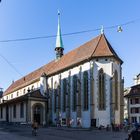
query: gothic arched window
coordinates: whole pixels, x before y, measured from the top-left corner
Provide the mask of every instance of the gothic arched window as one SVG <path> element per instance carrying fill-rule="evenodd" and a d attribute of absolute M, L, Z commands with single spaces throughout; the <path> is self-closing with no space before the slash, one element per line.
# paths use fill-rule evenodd
<path fill-rule="evenodd" d="M 63 79 L 63 102 L 62 111 L 65 112 L 66 110 L 66 101 L 67 87 L 67 80 L 65 79 Z"/>
<path fill-rule="evenodd" d="M 83 91 L 83 95 L 84 103 L 83 101 L 84 107 L 83 105 L 84 109 L 84 110 L 88 110 L 88 73 L 86 70 L 83 74 L 83 87 L 84 87 Z"/>
<path fill-rule="evenodd" d="M 77 76 L 75 74 L 73 77 L 73 94 L 72 98 L 73 98 L 72 110 L 75 111 L 76 111 L 76 100 L 77 86 Z"/>
<path fill-rule="evenodd" d="M 114 83 L 115 87 L 114 86 L 115 89 L 115 96 L 114 94 L 115 98 L 115 109 L 118 110 L 118 74 L 116 70 L 115 69 L 114 78 L 115 85 Z"/>
<path fill-rule="evenodd" d="M 54 112 L 56 112 L 57 108 L 57 102 L 58 90 L 58 85 L 56 81 L 54 84 Z"/>
<path fill-rule="evenodd" d="M 104 74 L 103 69 L 100 69 L 99 72 L 99 87 L 98 92 L 99 90 L 98 101 L 99 105 L 97 106 L 99 106 L 99 110 L 105 110 L 105 78 Z"/>

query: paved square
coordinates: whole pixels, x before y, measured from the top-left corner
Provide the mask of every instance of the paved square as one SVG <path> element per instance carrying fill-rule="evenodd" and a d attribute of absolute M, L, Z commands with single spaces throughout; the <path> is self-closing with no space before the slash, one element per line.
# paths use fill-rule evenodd
<path fill-rule="evenodd" d="M 87 130 L 79 129 L 63 128 L 50 127 L 48 128 L 40 128 L 37 136 L 32 136 L 31 130 L 32 131 L 30 127 L 7 126 L 0 128 L 0 140 L 34 140 L 32 139 L 41 140 L 87 140 L 85 139 L 90 140 L 125 140 L 126 137 L 127 139 L 127 133 L 123 132 L 108 132 L 104 130 Z"/>

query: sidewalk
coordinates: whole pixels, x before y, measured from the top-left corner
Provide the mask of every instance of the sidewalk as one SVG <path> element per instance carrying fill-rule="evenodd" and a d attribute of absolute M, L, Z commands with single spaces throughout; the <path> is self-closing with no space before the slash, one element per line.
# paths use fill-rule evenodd
<path fill-rule="evenodd" d="M 38 135 L 36 136 L 32 136 L 31 129 L 31 127 L 21 126 L 13 126 L 9 125 L 2 128 L 2 126 L 0 126 L 0 140 L 12 140 L 10 139 L 17 140 L 30 140 L 34 139 L 38 140 L 42 139 L 40 140 L 85 140 L 85 138 L 88 138 L 88 140 L 105 140 L 103 139 L 112 140 L 124 140 L 126 137 L 127 139 L 127 133 L 122 132 L 118 132 L 106 131 L 105 129 L 99 130 L 96 128 L 91 129 L 81 128 L 77 128 L 59 127 L 40 127 L 38 131 Z"/>

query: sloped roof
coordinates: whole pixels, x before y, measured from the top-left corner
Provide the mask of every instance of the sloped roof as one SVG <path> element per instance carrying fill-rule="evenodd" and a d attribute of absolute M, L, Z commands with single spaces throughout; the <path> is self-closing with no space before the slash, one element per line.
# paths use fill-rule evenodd
<path fill-rule="evenodd" d="M 37 90 L 30 91 L 28 94 L 23 95 L 16 98 L 10 99 L 11 100 L 6 100 L 2 103 L 0 103 L 0 105 L 9 104 L 16 103 L 14 102 L 19 102 L 30 99 L 30 100 L 33 99 L 38 99 L 36 100 L 41 99 L 43 102 L 43 100 L 47 100 L 47 98 L 41 94 L 40 90 L 37 89 Z"/>
<path fill-rule="evenodd" d="M 38 80 L 42 74 L 43 73 L 45 72 L 47 75 L 51 75 L 58 72 L 69 68 L 79 64 L 80 63 L 84 61 L 87 61 L 92 58 L 97 57 L 114 57 L 122 64 L 123 62 L 118 56 L 113 49 L 106 38 L 104 34 L 102 34 L 84 44 L 77 48 L 71 51 L 64 55 L 58 60 L 56 61 L 54 60 L 38 69 L 27 75 L 16 81 L 12 84 L 9 87 L 4 93 L 4 95 L 6 95 L 18 89 L 30 84 L 36 80 Z"/>
<path fill-rule="evenodd" d="M 127 98 L 132 97 L 140 97 L 140 84 L 132 86 L 130 91 L 127 95 L 123 96 Z"/>

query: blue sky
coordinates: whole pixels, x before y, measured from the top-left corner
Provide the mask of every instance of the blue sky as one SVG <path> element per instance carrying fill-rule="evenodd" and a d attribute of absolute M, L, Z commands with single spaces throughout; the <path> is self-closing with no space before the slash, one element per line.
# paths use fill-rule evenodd
<path fill-rule="evenodd" d="M 61 24 L 62 34 L 67 33 L 80 31 L 99 28 L 103 25 L 104 27 L 109 26 L 116 25 L 130 21 L 140 18 L 140 1 L 138 0 L 82 0 L 3 0 L 0 4 L 0 41 L 2 40 L 42 36 L 55 35 L 57 31 L 57 10 L 59 9 L 61 13 Z M 16 42 L 8 42 L 4 43 L 0 42 L 0 55 L 3 55 L 11 64 L 15 66 L 22 75 L 25 75 L 33 71 L 52 60 L 55 58 L 54 47 L 55 49 L 55 38 L 49 38 L 47 39 L 43 39 L 26 41 Z M 139 42 L 140 24 L 140 20 L 136 20 L 135 22 L 122 27 L 124 32 L 118 33 L 116 28 L 105 30 L 105 34 L 112 46 L 120 57 L 124 62 L 123 66 L 123 74 L 125 81 L 125 87 L 131 86 L 133 83 L 133 77 L 140 72 L 139 68 L 140 68 L 139 56 L 140 48 Z M 65 50 L 65 53 L 79 46 L 85 42 L 95 37 L 101 33 L 98 31 L 68 36 L 63 36 L 63 42 Z M 4 87 L 4 91 L 13 81 L 23 77 L 10 67 L 2 57 L 0 57 L 0 87 Z"/>

